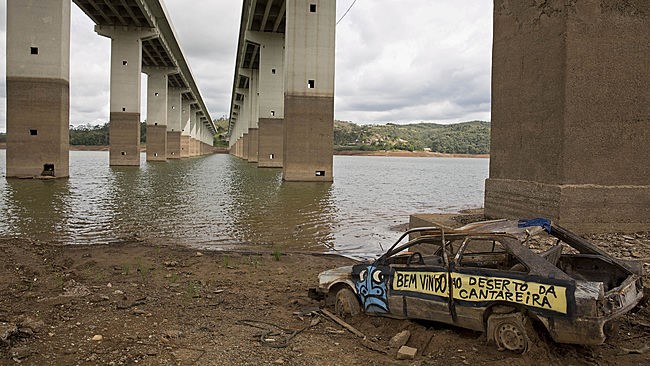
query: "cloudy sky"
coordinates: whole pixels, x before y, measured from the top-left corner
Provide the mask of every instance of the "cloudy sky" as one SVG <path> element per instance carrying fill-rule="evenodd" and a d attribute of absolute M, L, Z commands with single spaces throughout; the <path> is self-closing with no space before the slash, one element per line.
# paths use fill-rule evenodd
<path fill-rule="evenodd" d="M 490 84 L 492 21 L 492 0 L 358 0 L 337 28 L 335 118 L 360 123 L 405 123 L 425 121 L 447 123 L 478 119 L 490 121 Z M 228 115 L 241 9 L 241 0 L 164 0 L 181 44 L 212 118 Z M 93 23 L 73 4 L 71 46 L 71 125 L 104 123 L 108 120 L 110 40 L 94 34 Z M 0 62 L 0 131 L 5 131 L 6 91 L 5 78 L 6 0 L 0 0 L 0 48 L 3 52 Z M 338 18 L 342 16 L 354 0 L 337 0 Z M 143 107 L 143 120 L 147 110 Z M 146 88 L 146 76 L 142 88 Z"/>

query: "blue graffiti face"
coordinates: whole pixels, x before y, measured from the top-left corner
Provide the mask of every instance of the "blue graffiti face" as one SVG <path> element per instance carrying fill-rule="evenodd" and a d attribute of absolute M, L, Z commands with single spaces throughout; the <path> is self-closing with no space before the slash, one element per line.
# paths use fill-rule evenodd
<path fill-rule="evenodd" d="M 359 280 L 356 284 L 356 288 L 362 302 L 365 312 L 384 313 L 388 312 L 387 289 L 385 281 L 385 276 L 381 269 L 374 266 L 368 266 L 360 269 L 359 274 Z"/>

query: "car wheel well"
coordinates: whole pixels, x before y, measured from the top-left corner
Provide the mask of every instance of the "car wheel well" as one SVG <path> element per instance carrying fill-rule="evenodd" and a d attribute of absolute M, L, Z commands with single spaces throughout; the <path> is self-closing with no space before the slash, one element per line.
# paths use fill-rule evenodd
<path fill-rule="evenodd" d="M 527 310 L 525 307 L 518 306 L 511 304 L 498 304 L 491 305 L 484 313 L 484 328 L 487 333 L 488 331 L 488 320 L 491 315 L 495 314 L 495 316 L 520 313 L 528 322 L 526 329 L 528 334 L 531 338 L 532 343 L 535 343 L 540 340 L 546 341 L 553 338 L 545 322 L 536 314 Z"/>
<path fill-rule="evenodd" d="M 326 298 L 326 305 L 330 306 L 334 306 L 336 301 L 336 295 L 340 290 L 344 288 L 348 288 L 354 292 L 356 295 L 356 291 L 347 283 L 343 282 L 337 282 L 329 287 L 328 292 L 328 294 Z"/>

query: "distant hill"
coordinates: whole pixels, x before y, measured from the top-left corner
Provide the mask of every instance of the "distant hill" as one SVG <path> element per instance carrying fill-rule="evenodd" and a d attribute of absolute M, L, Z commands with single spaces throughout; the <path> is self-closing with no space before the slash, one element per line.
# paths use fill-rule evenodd
<path fill-rule="evenodd" d="M 359 125 L 351 122 L 341 121 L 334 121 L 334 149 L 338 151 L 348 150 L 357 151 L 398 150 L 416 151 L 429 150 L 433 152 L 452 154 L 489 154 L 490 148 L 490 122 L 474 121 L 447 125 L 431 123 L 424 123 L 400 125 L 390 123 L 383 125 Z M 108 145 L 108 123 L 99 126 L 85 125 L 70 128 L 70 145 Z M 215 120 L 219 133 L 223 134 L 227 129 L 227 119 Z M 141 123 L 141 141 L 146 142 L 146 125 Z M 6 142 L 6 133 L 0 133 L 0 143 Z M 215 137 L 215 147 L 226 144 Z"/>
<path fill-rule="evenodd" d="M 390 123 L 383 125 L 358 125 L 351 122 L 341 121 L 334 121 L 334 140 L 335 150 L 361 150 L 365 151 L 386 150 L 405 150 L 412 151 L 429 149 L 433 152 L 456 154 L 488 154 L 490 149 L 490 122 L 474 121 L 447 125 L 431 123 L 424 123 L 400 125 Z"/>

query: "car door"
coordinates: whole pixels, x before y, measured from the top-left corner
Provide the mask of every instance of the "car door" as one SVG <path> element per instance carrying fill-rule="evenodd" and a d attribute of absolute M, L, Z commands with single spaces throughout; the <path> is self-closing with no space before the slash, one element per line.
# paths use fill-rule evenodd
<path fill-rule="evenodd" d="M 390 285 L 391 297 L 401 297 L 403 313 L 405 317 L 415 319 L 422 319 L 449 323 L 453 323 L 450 311 L 450 278 L 448 253 L 444 250 L 434 250 L 429 252 L 436 254 L 421 254 L 414 248 L 410 248 L 410 258 L 416 258 L 406 263 L 391 264 L 392 279 Z"/>

